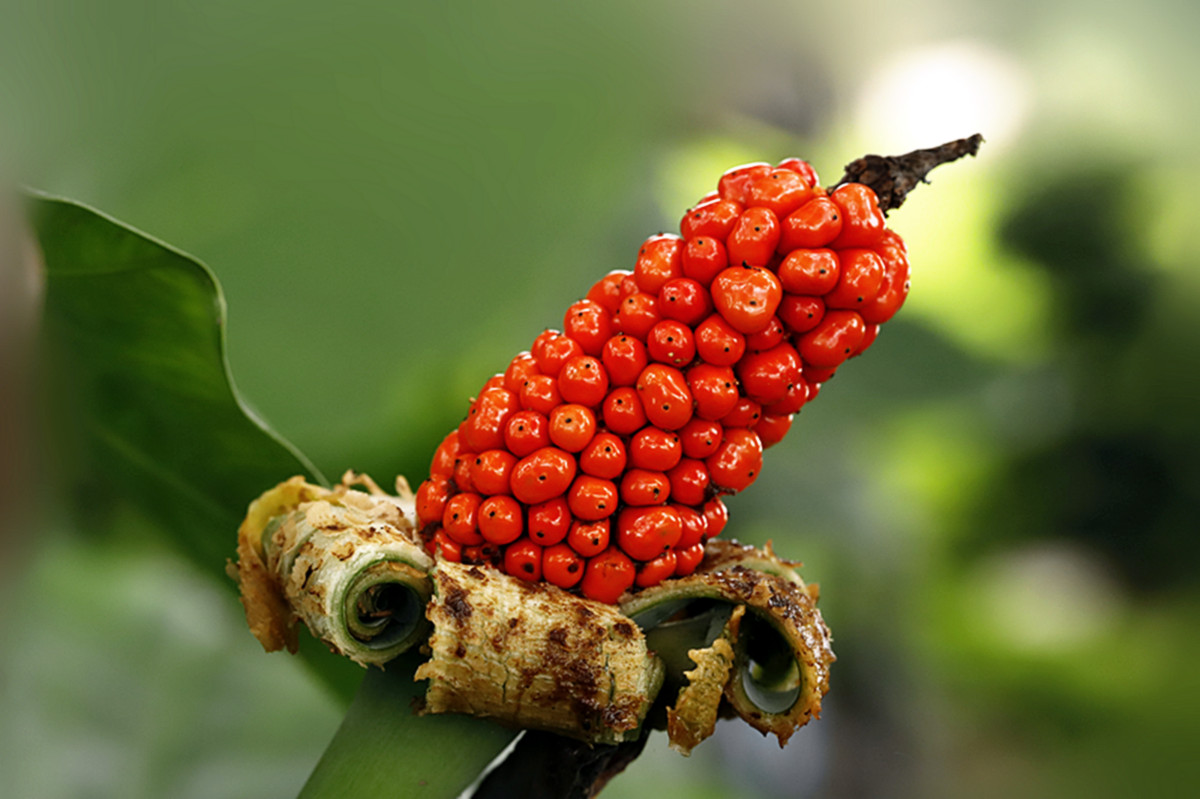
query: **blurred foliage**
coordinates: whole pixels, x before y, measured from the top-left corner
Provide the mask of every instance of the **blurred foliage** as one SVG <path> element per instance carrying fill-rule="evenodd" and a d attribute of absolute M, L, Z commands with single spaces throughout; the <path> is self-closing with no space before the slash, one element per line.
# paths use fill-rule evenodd
<path fill-rule="evenodd" d="M 779 796 L 1189 796 L 1198 778 L 1188 747 L 1200 734 L 1200 691 L 1192 664 L 1200 650 L 1196 538 L 1200 250 L 1193 235 L 1200 97 L 1192 88 L 1198 6 L 1174 0 L 1099 9 L 1087 4 L 799 3 L 511 4 L 450 10 L 436 6 L 115 2 L 100 8 L 68 0 L 8 0 L 0 13 L 0 138 L 27 184 L 87 201 L 204 258 L 221 278 L 230 303 L 230 364 L 257 409 L 330 475 L 349 467 L 419 479 L 435 443 L 460 417 L 467 397 L 608 268 L 628 268 L 642 237 L 668 228 L 732 160 L 809 156 L 828 180 L 863 151 L 897 152 L 982 130 L 988 140 L 978 159 L 942 169 L 890 220 L 909 242 L 915 281 L 908 305 L 866 356 L 843 370 L 803 412 L 754 487 L 731 502 L 736 535 L 806 560 L 805 577 L 820 583 L 839 658 L 826 714 L 781 752 L 745 728 L 724 724 L 696 758 L 679 759 L 658 740 L 604 795 Z M 241 628 L 234 600 L 163 555 L 119 537 L 102 544 L 50 527 L 39 530 L 0 619 L 0 771 L 27 795 L 288 795 L 336 728 L 335 703 L 288 658 L 263 656 Z M 871 90 L 912 62 L 942 65 L 890 93 Z M 157 697 L 208 697 L 147 716 Z M 174 790 L 190 780 L 213 790 Z"/>

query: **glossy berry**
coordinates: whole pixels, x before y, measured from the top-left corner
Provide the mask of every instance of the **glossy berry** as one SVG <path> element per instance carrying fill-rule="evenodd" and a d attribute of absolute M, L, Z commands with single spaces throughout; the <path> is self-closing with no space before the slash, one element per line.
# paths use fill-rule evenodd
<path fill-rule="evenodd" d="M 692 416 L 692 398 L 683 374 L 676 368 L 662 364 L 651 364 L 644 369 L 637 382 L 636 389 L 648 421 L 656 426 L 666 430 L 676 430 L 686 424 Z"/>
<path fill-rule="evenodd" d="M 707 363 L 719 366 L 731 366 L 739 361 L 746 349 L 745 337 L 735 329 L 719 314 L 712 314 L 695 328 L 695 339 L 698 357 Z"/>
<path fill-rule="evenodd" d="M 567 544 L 582 557 L 591 558 L 603 552 L 609 545 L 611 537 L 611 521 L 606 518 L 593 522 L 576 521 L 570 527 L 566 539 Z"/>
<path fill-rule="evenodd" d="M 525 381 L 528 377 L 539 373 L 536 359 L 530 352 L 526 351 L 520 353 L 512 359 L 504 374 L 504 387 L 514 394 L 518 394 Z"/>
<path fill-rule="evenodd" d="M 521 408 L 516 395 L 506 389 L 493 387 L 483 391 L 472 407 L 465 425 L 462 429 L 462 446 L 476 452 L 503 446 L 504 426 L 509 416 Z"/>
<path fill-rule="evenodd" d="M 810 199 L 813 193 L 811 184 L 795 171 L 777 168 L 765 175 L 754 175 L 748 182 L 748 205 L 768 208 L 777 218 L 784 218 Z"/>
<path fill-rule="evenodd" d="M 544 415 L 532 410 L 521 410 L 509 417 L 505 427 L 504 440 L 506 449 L 518 458 L 526 456 L 539 449 L 550 445 L 548 418 Z"/>
<path fill-rule="evenodd" d="M 511 481 L 512 494 L 520 501 L 528 505 L 541 503 L 563 494 L 573 482 L 577 468 L 574 458 L 562 450 L 554 447 L 545 447 L 519 460 L 512 470 Z"/>
<path fill-rule="evenodd" d="M 710 236 L 697 236 L 688 239 L 683 250 L 681 263 L 683 275 L 687 278 L 694 280 L 702 286 L 707 287 L 715 276 L 729 265 L 728 255 L 724 242 L 724 236 L 717 238 Z"/>
<path fill-rule="evenodd" d="M 742 428 L 726 429 L 725 439 L 715 454 L 705 460 L 713 485 L 721 489 L 737 492 L 743 490 L 755 481 L 761 471 L 763 450 L 761 441 L 753 431 Z"/>
<path fill-rule="evenodd" d="M 611 604 L 615 603 L 624 592 L 633 586 L 636 576 L 636 569 L 628 556 L 614 548 L 609 548 L 588 561 L 580 588 L 585 597 L 598 601 Z"/>
<path fill-rule="evenodd" d="M 610 315 L 615 314 L 623 297 L 621 290 L 622 280 L 632 272 L 625 270 L 614 270 L 596 282 L 587 293 L 586 298 L 601 305 Z"/>
<path fill-rule="evenodd" d="M 663 285 L 658 297 L 658 307 L 664 318 L 680 322 L 692 328 L 706 318 L 712 311 L 711 297 L 705 285 L 694 279 L 685 277 L 672 280 Z"/>
<path fill-rule="evenodd" d="M 820 296 L 832 291 L 837 284 L 840 273 L 839 261 L 836 252 L 827 248 L 797 249 L 789 252 L 779 265 L 777 273 L 781 286 L 785 292 L 802 295 Z"/>
<path fill-rule="evenodd" d="M 713 303 L 717 311 L 734 329 L 743 334 L 751 334 L 766 329 L 782 298 L 782 290 L 778 278 L 768 269 L 758 266 L 732 266 L 719 274 L 714 280 L 712 286 Z"/>
<path fill-rule="evenodd" d="M 794 334 L 804 333 L 814 328 L 819 324 L 825 313 L 825 303 L 818 297 L 785 294 L 777 312 L 780 319 L 788 331 Z"/>
<path fill-rule="evenodd" d="M 819 248 L 829 246 L 841 232 L 843 223 L 841 209 L 830 198 L 822 196 L 813 198 L 781 221 L 781 230 L 778 250 L 782 253 L 787 253 L 798 248 Z"/>
<path fill-rule="evenodd" d="M 789 331 L 787 331 L 777 315 L 773 315 L 769 320 L 766 328 L 755 333 L 745 336 L 746 347 L 749 352 L 758 352 L 772 348 L 783 342 Z"/>
<path fill-rule="evenodd" d="M 723 501 L 718 497 L 714 497 L 705 503 L 702 511 L 706 521 L 706 540 L 716 537 L 723 531 L 728 521 L 728 510 Z"/>
<path fill-rule="evenodd" d="M 883 261 L 874 251 L 867 249 L 848 249 L 840 252 L 841 273 L 836 287 L 823 298 L 827 308 L 857 310 L 875 299 L 879 291 L 883 277 L 884 269 Z"/>
<path fill-rule="evenodd" d="M 615 326 L 618 332 L 627 334 L 643 340 L 656 323 L 663 319 L 657 308 L 657 291 L 653 294 L 640 291 L 625 298 L 620 305 L 616 318 Z"/>
<path fill-rule="evenodd" d="M 583 299 L 571 305 L 564 315 L 564 335 L 576 342 L 583 352 L 589 355 L 598 355 L 607 340 L 613 333 L 611 320 L 612 312 L 593 300 Z"/>
<path fill-rule="evenodd" d="M 554 330 L 546 330 L 536 338 L 531 348 L 532 353 L 542 374 L 553 377 L 557 376 L 563 365 L 571 358 L 584 352 L 579 342 Z"/>
<path fill-rule="evenodd" d="M 634 277 L 640 290 L 648 294 L 656 295 L 665 283 L 675 278 L 683 276 L 682 264 L 683 241 L 678 235 L 664 233 L 653 236 L 646 240 L 639 251 L 634 270 Z"/>
<path fill-rule="evenodd" d="M 512 470 L 517 460 L 516 456 L 507 450 L 498 448 L 485 451 L 477 455 L 472 463 L 471 480 L 476 490 L 486 496 L 509 493 L 509 485 Z"/>
<path fill-rule="evenodd" d="M 510 575 L 531 582 L 540 580 L 542 575 L 542 548 L 528 539 L 524 539 L 508 546 L 504 554 L 504 571 Z"/>
<path fill-rule="evenodd" d="M 707 537 L 708 522 L 703 513 L 692 507 L 673 504 L 674 508 L 681 518 L 681 536 L 676 545 L 676 550 L 690 547 L 697 544 L 703 544 Z"/>
<path fill-rule="evenodd" d="M 633 468 L 626 471 L 620 482 L 620 499 L 627 506 L 637 506 L 658 505 L 664 503 L 670 498 L 671 488 L 670 480 L 664 472 L 637 468 Z"/>
<path fill-rule="evenodd" d="M 743 204 L 747 204 L 750 197 L 750 185 L 753 180 L 770 174 L 772 167 L 768 164 L 761 162 L 754 162 L 731 168 L 722 175 L 718 182 L 718 193 L 720 197 Z"/>
<path fill-rule="evenodd" d="M 704 420 L 714 420 L 722 418 L 733 409 L 739 399 L 739 390 L 734 370 L 727 366 L 718 366 L 708 363 L 699 363 L 689 369 L 686 374 L 689 389 L 694 399 L 696 416 Z"/>
<path fill-rule="evenodd" d="M 865 333 L 865 326 L 861 316 L 850 310 L 830 310 L 825 315 L 820 324 L 800 338 L 798 349 L 805 364 L 823 368 L 836 368 L 858 348 Z"/>
<path fill-rule="evenodd" d="M 759 438 L 764 449 L 781 442 L 789 431 L 793 420 L 793 414 L 778 415 L 764 414 L 752 429 Z"/>
<path fill-rule="evenodd" d="M 651 360 L 675 366 L 685 366 L 695 358 L 695 344 L 692 329 L 681 322 L 672 320 L 659 321 L 650 331 L 646 340 L 646 350 Z"/>
<path fill-rule="evenodd" d="M 889 320 L 901 307 L 909 291 L 910 268 L 904 244 L 894 232 L 885 230 L 876 251 L 880 256 L 883 263 L 883 276 L 879 290 L 875 298 L 866 302 L 858 310 L 867 324 L 880 324 Z"/>
<path fill-rule="evenodd" d="M 817 172 L 807 161 L 794 157 L 789 157 L 779 162 L 776 169 L 786 169 L 795 172 L 803 177 L 807 185 L 811 188 L 819 185 L 819 178 Z"/>
<path fill-rule="evenodd" d="M 519 402 L 522 409 L 535 411 L 545 416 L 561 403 L 561 398 L 555 378 L 544 374 L 537 374 L 527 378 L 521 388 L 519 394 Z"/>
<path fill-rule="evenodd" d="M 703 461 L 689 458 L 685 458 L 667 472 L 667 476 L 670 483 L 670 497 L 672 502 L 694 506 L 702 504 L 707 498 L 707 493 L 711 480 L 707 467 Z"/>
<path fill-rule="evenodd" d="M 638 392 L 633 386 L 622 386 L 611 391 L 602 405 L 602 415 L 604 426 L 613 432 L 622 435 L 631 435 L 642 428 L 647 422 L 647 416 Z"/>
<path fill-rule="evenodd" d="M 741 215 L 726 240 L 726 250 L 730 266 L 766 266 L 774 255 L 780 239 L 781 231 L 779 222 L 775 214 L 767 208 L 750 207 Z"/>
<path fill-rule="evenodd" d="M 829 197 L 841 211 L 843 224 L 841 231 L 831 245 L 837 248 L 872 247 L 878 242 L 884 228 L 885 222 L 883 215 L 879 208 L 876 194 L 864 184 L 849 183 L 838 187 Z"/>
<path fill-rule="evenodd" d="M 573 522 L 573 517 L 566 499 L 561 496 L 530 506 L 528 512 L 527 530 L 530 538 L 540 545 L 549 546 L 560 542 L 567 536 Z"/>
<path fill-rule="evenodd" d="M 664 430 L 648 425 L 634 434 L 629 443 L 629 463 L 635 468 L 659 471 L 665 471 L 675 466 L 682 457 L 682 445 L 678 433 Z"/>
<path fill-rule="evenodd" d="M 482 499 L 479 494 L 472 492 L 462 492 L 451 497 L 446 503 L 442 520 L 442 528 L 452 540 L 464 546 L 478 545 L 484 541 L 478 530 L 477 521 L 477 511 Z"/>
<path fill-rule="evenodd" d="M 641 561 L 652 560 L 667 551 L 677 543 L 682 534 L 682 521 L 674 508 L 669 506 L 626 508 L 619 513 L 617 520 L 617 543 L 621 550 L 632 558 Z"/>
<path fill-rule="evenodd" d="M 674 550 L 669 550 L 656 558 L 641 564 L 638 568 L 635 583 L 639 587 L 643 588 L 653 586 L 674 575 L 676 567 L 676 556 Z"/>
<path fill-rule="evenodd" d="M 546 581 L 561 588 L 568 589 L 579 583 L 583 576 L 585 563 L 583 558 L 566 544 L 558 544 L 543 549 L 541 569 L 543 577 Z"/>
<path fill-rule="evenodd" d="M 477 526 L 480 534 L 489 544 L 506 545 L 520 537 L 524 530 L 522 506 L 510 496 L 498 495 L 486 498 L 480 504 L 477 511 Z"/>
<path fill-rule="evenodd" d="M 793 385 L 801 380 L 801 364 L 800 357 L 796 350 L 788 343 L 780 343 L 774 348 L 760 352 L 748 353 L 739 363 L 737 367 L 738 379 L 745 395 L 759 404 L 765 405 L 782 400 Z"/>
<path fill-rule="evenodd" d="M 631 335 L 620 334 L 610 338 L 603 348 L 601 358 L 611 386 L 631 386 L 635 384 L 638 377 L 649 362 L 649 356 L 643 341 Z"/>
<path fill-rule="evenodd" d="M 761 405 L 748 397 L 739 397 L 739 399 L 732 411 L 719 421 L 724 428 L 740 428 L 751 427 L 756 424 L 761 416 Z"/>
<path fill-rule="evenodd" d="M 608 393 L 609 383 L 608 373 L 600 359 L 589 355 L 582 355 L 571 359 L 565 363 L 557 379 L 558 389 L 563 400 L 568 403 L 575 403 L 591 407 L 597 407 Z"/>
<path fill-rule="evenodd" d="M 450 432 L 439 445 L 431 462 L 430 471 L 431 476 L 440 476 L 448 478 L 452 476 L 459 451 L 459 437 L 456 430 Z"/>
<path fill-rule="evenodd" d="M 567 494 L 568 507 L 575 518 L 587 521 L 596 521 L 612 515 L 617 509 L 619 497 L 617 487 L 612 481 L 584 474 L 577 477 Z"/>
<path fill-rule="evenodd" d="M 679 548 L 675 550 L 676 562 L 676 570 L 674 576 L 679 577 L 687 576 L 695 572 L 703 560 L 704 554 L 704 548 L 703 544 L 697 544 L 684 548 Z"/>
<path fill-rule="evenodd" d="M 441 475 L 433 475 L 419 486 L 415 500 L 415 508 L 419 527 L 423 527 L 431 522 L 441 522 L 446 503 L 452 494 L 452 490 L 449 478 Z"/>
<path fill-rule="evenodd" d="M 690 240 L 696 237 L 709 237 L 723 243 L 733 228 L 743 210 L 743 206 L 739 203 L 721 198 L 713 198 L 702 202 L 688 210 L 681 221 L 681 233 L 685 239 Z"/>
<path fill-rule="evenodd" d="M 549 416 L 549 433 L 551 441 L 555 446 L 569 453 L 575 453 L 584 449 L 598 430 L 595 416 L 589 408 L 583 405 L 568 403 L 559 406 L 552 410 Z"/>
<path fill-rule="evenodd" d="M 592 476 L 610 480 L 617 478 L 625 471 L 627 460 L 626 447 L 620 437 L 608 432 L 601 432 L 594 436 L 587 446 L 579 455 L 578 464 L 580 471 Z"/>
<path fill-rule="evenodd" d="M 680 437 L 683 453 L 687 458 L 702 459 L 714 453 L 719 446 L 724 434 L 722 425 L 718 422 L 701 418 L 693 418 L 690 422 L 678 431 Z"/>

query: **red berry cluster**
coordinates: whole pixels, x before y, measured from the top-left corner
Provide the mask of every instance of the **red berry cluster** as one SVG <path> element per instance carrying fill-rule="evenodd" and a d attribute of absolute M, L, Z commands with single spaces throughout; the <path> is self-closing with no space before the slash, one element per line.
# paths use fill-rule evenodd
<path fill-rule="evenodd" d="M 873 190 L 853 182 L 827 192 L 807 162 L 789 158 L 774 167 L 761 163 L 734 168 L 681 220 L 681 235 L 657 234 L 642 244 L 633 271 L 612 271 L 566 311 L 562 332 L 548 329 L 484 386 L 461 425 L 444 439 L 417 494 L 418 521 L 430 549 L 447 560 L 491 563 L 520 578 L 546 581 L 610 604 L 626 589 L 692 573 L 703 557 L 704 542 L 720 533 L 728 517 L 720 496 L 749 487 L 761 471 L 763 450 L 784 438 L 794 415 L 847 358 L 860 354 L 874 341 L 880 325 L 898 310 L 908 291 L 909 268 L 902 239 L 886 228 Z"/>

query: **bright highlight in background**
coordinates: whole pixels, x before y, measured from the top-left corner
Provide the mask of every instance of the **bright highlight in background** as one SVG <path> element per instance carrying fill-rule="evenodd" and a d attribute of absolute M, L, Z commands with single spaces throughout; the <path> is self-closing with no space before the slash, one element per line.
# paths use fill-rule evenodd
<path fill-rule="evenodd" d="M 885 61 L 864 85 L 856 117 L 861 131 L 887 131 L 890 140 L 880 145 L 890 152 L 902 152 L 981 132 L 991 149 L 1011 143 L 1023 124 L 1029 104 L 1029 81 L 1014 60 L 999 50 L 976 42 L 962 41 L 903 52 L 890 61 Z"/>

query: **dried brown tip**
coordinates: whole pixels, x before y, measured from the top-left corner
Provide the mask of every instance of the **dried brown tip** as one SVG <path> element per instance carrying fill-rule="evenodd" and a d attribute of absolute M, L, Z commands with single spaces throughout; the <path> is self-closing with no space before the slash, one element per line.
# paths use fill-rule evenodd
<path fill-rule="evenodd" d="M 983 140 L 982 134 L 978 134 L 949 142 L 936 147 L 916 150 L 900 156 L 867 155 L 857 159 L 845 167 L 845 173 L 836 185 L 848 183 L 859 183 L 869 186 L 878 196 L 880 210 L 885 212 L 900 207 L 909 192 L 921 183 L 927 182 L 926 175 L 937 166 L 954 161 L 966 155 L 975 156 Z"/>

